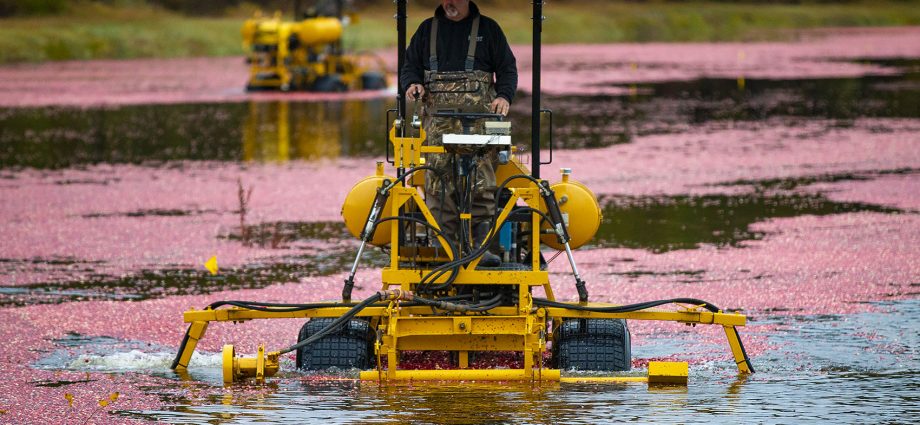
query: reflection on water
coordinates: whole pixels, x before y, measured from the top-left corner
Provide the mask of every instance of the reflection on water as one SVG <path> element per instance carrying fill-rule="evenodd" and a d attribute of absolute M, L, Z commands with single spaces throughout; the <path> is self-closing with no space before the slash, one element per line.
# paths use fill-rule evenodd
<path fill-rule="evenodd" d="M 746 79 L 742 87 L 735 78 L 706 78 L 689 81 L 675 81 L 635 84 L 631 86 L 631 95 L 567 96 L 543 95 L 544 106 L 555 111 L 556 147 L 573 149 L 601 147 L 630 142 L 635 136 L 686 131 L 688 125 L 720 120 L 741 121 L 764 120 L 774 117 L 788 117 L 792 119 L 823 118 L 838 120 L 837 125 L 846 125 L 847 121 L 862 117 L 920 118 L 920 67 L 916 59 L 871 60 L 871 62 L 890 67 L 900 74 L 881 76 L 864 76 L 856 78 L 792 79 Z M 529 104 L 530 98 L 521 95 L 511 113 L 513 122 L 529 122 L 529 109 L 516 106 Z M 530 140 L 530 127 L 518 125 L 514 135 L 520 140 Z"/>
<path fill-rule="evenodd" d="M 384 133 L 384 120 L 387 102 L 382 100 L 362 102 L 294 103 L 285 101 L 277 102 L 251 102 L 248 106 L 248 114 L 243 122 L 242 141 L 243 146 L 242 161 L 282 162 L 294 159 L 314 160 L 336 158 L 340 156 L 379 156 L 384 146 L 380 142 Z"/>
<path fill-rule="evenodd" d="M 601 200 L 603 206 L 603 219 L 597 234 L 591 243 L 596 246 L 637 248 L 660 252 L 678 249 L 693 249 L 704 243 L 719 246 L 737 246 L 744 241 L 761 239 L 764 233 L 750 230 L 752 224 L 769 219 L 807 215 L 826 215 L 865 211 L 885 213 L 899 213 L 898 209 L 868 204 L 830 201 L 822 194 L 781 193 L 756 191 L 748 194 L 732 195 L 683 196 L 660 197 L 608 197 Z M 794 186 L 795 182 L 769 182 L 778 185 Z"/>
<path fill-rule="evenodd" d="M 152 105 L 128 106 L 89 109 L 69 108 L 30 108 L 0 109 L 0 168 L 33 167 L 43 169 L 56 169 L 86 164 L 109 163 L 159 163 L 176 160 L 228 161 L 284 161 L 292 159 L 308 160 L 346 156 L 383 156 L 385 146 L 380 142 L 385 129 L 384 117 L 390 101 L 378 99 L 365 101 L 319 102 L 256 102 L 232 104 Z"/>
<path fill-rule="evenodd" d="M 174 160 L 259 161 L 313 160 L 343 156 L 384 156 L 385 150 L 386 110 L 395 107 L 392 98 L 363 101 L 319 102 L 257 102 L 230 104 L 155 105 L 110 107 L 91 109 L 67 108 L 24 108 L 0 109 L 0 168 L 60 168 L 83 164 L 160 162 Z M 746 80 L 742 89 L 734 78 L 640 84 L 631 96 L 544 96 L 544 106 L 554 110 L 555 147 L 572 149 L 598 147 L 628 142 L 637 135 L 684 131 L 687 124 L 718 120 L 761 120 L 777 116 L 801 118 L 816 117 L 842 120 L 840 124 L 857 117 L 920 117 L 920 71 L 915 60 L 875 61 L 903 72 L 896 75 L 830 79 L 784 80 Z M 514 141 L 530 141 L 529 96 L 521 93 L 511 111 Z"/>

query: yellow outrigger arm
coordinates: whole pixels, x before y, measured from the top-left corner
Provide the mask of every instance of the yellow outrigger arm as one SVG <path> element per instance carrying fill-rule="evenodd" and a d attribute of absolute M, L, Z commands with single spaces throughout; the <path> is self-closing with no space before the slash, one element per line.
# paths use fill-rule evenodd
<path fill-rule="evenodd" d="M 578 382 L 638 382 L 687 384 L 687 364 L 682 362 L 650 362 L 648 376 L 608 377 L 562 377 L 559 369 L 543 368 L 542 357 L 549 331 L 545 325 L 547 319 L 614 319 L 668 321 L 694 325 L 698 324 L 721 325 L 724 329 L 739 373 L 752 373 L 753 369 L 735 327 L 746 325 L 745 315 L 709 311 L 698 305 L 686 306 L 679 310 L 667 310 L 652 308 L 620 312 L 598 312 L 604 309 L 614 310 L 629 307 L 600 303 L 565 303 L 533 298 L 535 308 L 523 314 L 515 307 L 498 307 L 488 310 L 489 315 L 431 315 L 433 307 L 450 312 L 452 304 L 417 298 L 410 292 L 397 289 L 381 291 L 360 303 L 269 304 L 241 306 L 234 302 L 216 303 L 203 310 L 189 310 L 184 313 L 184 321 L 190 325 L 172 367 L 178 371 L 186 370 L 198 341 L 203 337 L 210 322 L 240 322 L 263 319 L 339 318 L 343 323 L 355 317 L 366 317 L 379 324 L 378 339 L 375 345 L 378 357 L 377 370 L 361 371 L 360 379 L 369 381 L 440 380 L 510 381 L 515 380 Z M 262 345 L 256 358 L 237 358 L 232 346 L 224 346 L 224 380 L 229 383 L 244 377 L 255 377 L 258 382 L 277 372 L 279 355 L 292 351 L 313 341 L 302 341 L 296 345 L 280 351 L 266 352 Z M 452 370 L 397 370 L 397 349 L 438 349 L 455 349 L 461 353 L 460 368 Z M 525 367 L 521 369 L 468 369 L 468 350 L 525 351 Z M 387 354 L 391 366 L 383 370 L 379 358 Z M 656 302 L 662 304 L 682 301 L 678 299 Z M 231 308 L 217 308 L 226 305 Z"/>

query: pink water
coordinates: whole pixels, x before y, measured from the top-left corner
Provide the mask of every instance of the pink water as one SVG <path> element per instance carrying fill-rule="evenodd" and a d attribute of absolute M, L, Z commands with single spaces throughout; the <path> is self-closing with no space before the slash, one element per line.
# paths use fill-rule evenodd
<path fill-rule="evenodd" d="M 793 321 L 825 314 L 848 317 L 887 312 L 884 302 L 916 300 L 920 289 L 920 121 L 918 117 L 859 118 L 843 128 L 826 119 L 708 122 L 676 133 L 638 136 L 631 143 L 593 149 L 556 151 L 554 165 L 543 174 L 556 181 L 555 167 L 573 167 L 575 177 L 600 195 L 632 197 L 730 195 L 752 191 L 748 185 L 727 183 L 847 173 L 872 175 L 869 179 L 808 183 L 793 189 L 798 194 L 822 194 L 832 201 L 870 204 L 898 209 L 900 213 L 864 212 L 772 218 L 751 225 L 765 236 L 734 247 L 711 246 L 662 252 L 618 247 L 581 250 L 575 255 L 594 300 L 625 303 L 675 297 L 695 297 L 748 314 L 752 322 L 741 332 L 756 366 L 760 357 L 775 374 L 820 368 L 786 353 L 782 335 Z M 374 160 L 345 157 L 314 162 L 292 161 L 287 163 L 183 162 L 168 167 L 116 164 L 89 165 L 58 170 L 10 169 L 0 181 L 0 258 L 15 262 L 0 279 L 3 288 L 94 279 L 94 275 L 131 276 L 143 270 L 188 268 L 204 271 L 203 263 L 215 254 L 223 271 L 303 252 L 356 247 L 356 240 L 315 241 L 315 245 L 284 250 L 249 246 L 222 237 L 239 226 L 237 180 L 253 188 L 249 223 L 337 221 L 344 193 L 363 176 L 374 173 Z M 261 288 L 146 299 L 141 301 L 101 300 L 0 308 L 0 363 L 6 377 L 0 381 L 0 423 L 120 423 L 135 419 L 106 412 L 158 410 L 165 406 L 164 392 L 193 404 L 209 404 L 222 397 L 271 396 L 274 389 L 243 388 L 223 389 L 209 381 L 174 382 L 165 370 L 106 373 L 70 366 L 58 371 L 28 366 L 60 348 L 53 341 L 72 333 L 150 343 L 150 353 L 177 346 L 185 327 L 180 313 L 223 299 L 300 302 L 337 298 L 344 271 L 328 276 L 314 276 Z M 789 79 L 863 76 L 893 73 L 890 67 L 841 61 L 850 58 L 920 58 L 920 28 L 832 33 L 789 43 L 668 44 L 546 47 L 545 91 L 572 95 L 624 93 L 632 83 L 690 80 L 706 77 Z M 21 106 L 260 101 L 280 100 L 277 94 L 245 95 L 241 89 L 245 71 L 239 58 L 215 59 L 73 62 L 0 68 L 0 106 Z M 681 326 L 631 322 L 637 368 L 652 358 L 681 358 L 723 377 L 730 358 L 720 329 L 698 327 L 687 333 Z M 260 342 L 276 348 L 292 343 L 301 322 L 282 321 L 211 325 L 198 350 L 215 354 L 223 344 L 234 343 L 240 352 L 251 353 Z M 562 256 L 550 266 L 557 298 L 574 299 L 573 280 Z M 907 349 L 875 348 L 864 354 L 910 364 L 918 348 L 907 337 Z M 380 270 L 364 267 L 358 274 L 358 298 L 375 292 Z M 131 217 L 127 213 L 154 210 L 210 211 L 201 215 Z M 522 90 L 528 91 L 529 56 L 524 47 L 516 49 L 522 69 Z M 27 265 L 29 260 L 74 259 L 78 266 Z M 324 95 L 296 94 L 293 100 L 329 100 Z M 686 355 L 656 348 L 660 343 L 689 351 Z M 36 386 L 36 382 L 83 381 L 61 386 Z M 119 398 L 103 408 L 97 402 L 115 392 Z M 775 366 L 772 361 L 791 357 L 792 365 Z M 360 93 L 345 96 L 360 99 L 382 93 Z M 684 271 L 703 271 L 688 281 Z M 868 331 L 861 339 L 872 341 L 878 336 Z M 64 397 L 73 394 L 73 407 Z"/>

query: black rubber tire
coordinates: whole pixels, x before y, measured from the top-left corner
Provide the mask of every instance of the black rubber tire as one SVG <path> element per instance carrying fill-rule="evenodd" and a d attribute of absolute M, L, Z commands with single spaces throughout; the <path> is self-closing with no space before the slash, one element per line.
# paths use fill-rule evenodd
<path fill-rule="evenodd" d="M 337 331 L 330 334 L 311 344 L 296 350 L 296 368 L 304 370 L 323 370 L 334 367 L 341 369 L 370 369 L 373 365 L 373 350 L 374 332 L 366 320 L 353 319 Z M 302 341 L 319 332 L 335 320 L 334 318 L 316 318 L 303 325 L 298 336 L 298 342 Z"/>
<path fill-rule="evenodd" d="M 366 72 L 361 75 L 361 82 L 363 90 L 381 90 L 387 88 L 387 84 L 386 77 L 382 74 L 378 72 Z"/>
<path fill-rule="evenodd" d="M 342 81 L 340 76 L 335 74 L 318 77 L 312 86 L 312 90 L 316 92 L 345 92 L 348 88 L 346 84 Z"/>
<path fill-rule="evenodd" d="M 564 322 L 555 332 L 553 347 L 553 362 L 558 369 L 574 369 L 584 371 L 627 371 L 631 369 L 631 346 L 629 330 L 626 321 L 621 319 L 572 319 Z"/>
<path fill-rule="evenodd" d="M 257 92 L 276 91 L 280 89 L 276 87 L 264 86 L 260 86 L 247 84 L 246 89 L 247 92 Z"/>

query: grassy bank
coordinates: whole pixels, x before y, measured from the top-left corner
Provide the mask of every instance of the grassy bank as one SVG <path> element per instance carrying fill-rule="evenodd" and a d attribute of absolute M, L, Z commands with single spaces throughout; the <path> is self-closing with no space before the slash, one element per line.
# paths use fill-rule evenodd
<path fill-rule="evenodd" d="M 550 3 L 547 7 L 544 40 L 549 43 L 593 43 L 639 41 L 718 41 L 775 39 L 783 37 L 787 30 L 831 27 L 920 25 L 920 2 L 913 1 L 826 3 L 791 5 L 760 5 L 729 3 L 685 2 L 620 3 L 601 0 L 590 0 L 576 3 Z M 52 17 L 10 18 L 0 20 L 0 63 L 73 59 L 204 56 L 221 56 L 241 54 L 239 27 L 246 15 L 239 11 L 220 18 L 189 17 L 146 6 L 116 7 L 78 1 L 65 15 Z M 349 28 L 345 44 L 357 49 L 387 47 L 396 43 L 391 1 L 361 11 L 359 23 Z M 500 21 L 512 43 L 528 43 L 530 39 L 529 1 L 526 7 L 511 7 L 509 2 L 487 8 L 484 12 Z M 413 31 L 420 21 L 431 13 L 431 8 L 418 8 L 418 2 L 411 2 L 409 29 Z"/>
<path fill-rule="evenodd" d="M 83 59 L 158 57 L 215 56 L 240 54 L 241 45 L 239 33 L 240 18 L 195 18 L 182 16 L 147 6 L 115 8 L 94 3 L 80 3 L 64 15 L 39 17 L 9 18 L 0 20 L 0 62 L 8 63 L 12 62 Z"/>

